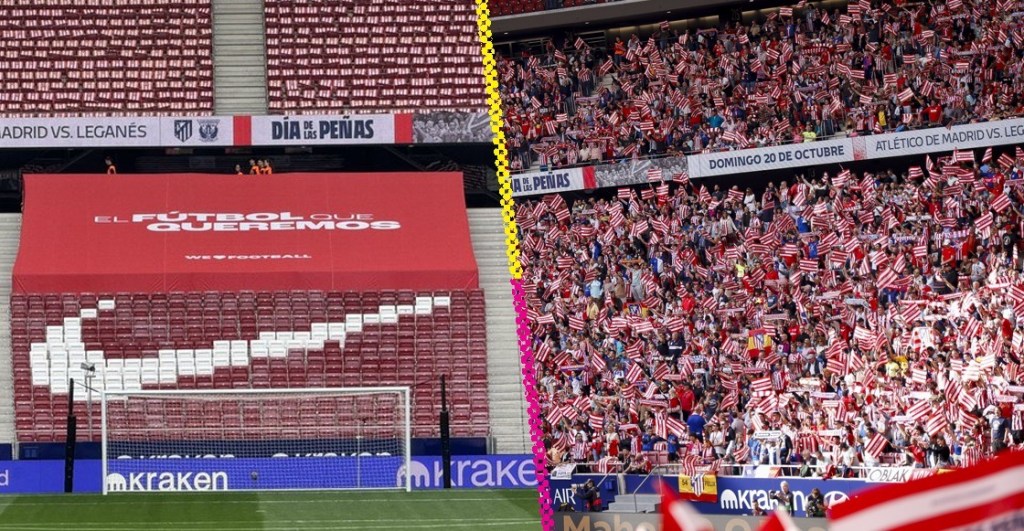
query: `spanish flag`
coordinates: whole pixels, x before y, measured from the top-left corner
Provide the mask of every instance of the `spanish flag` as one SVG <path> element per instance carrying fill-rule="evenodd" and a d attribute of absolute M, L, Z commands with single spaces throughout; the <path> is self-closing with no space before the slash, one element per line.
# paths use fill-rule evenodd
<path fill-rule="evenodd" d="M 682 475 L 678 476 L 680 498 L 684 500 L 698 502 L 717 502 L 717 477 L 713 474 L 697 474 L 692 476 Z"/>
<path fill-rule="evenodd" d="M 762 354 L 770 354 L 773 348 L 773 341 L 771 335 L 770 336 L 764 328 L 758 328 L 760 329 L 750 330 L 748 337 L 748 352 L 755 356 Z"/>

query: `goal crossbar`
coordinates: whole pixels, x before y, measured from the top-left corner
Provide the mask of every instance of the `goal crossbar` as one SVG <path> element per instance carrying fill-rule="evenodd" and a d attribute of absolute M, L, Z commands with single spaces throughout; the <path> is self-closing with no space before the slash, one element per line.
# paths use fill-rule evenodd
<path fill-rule="evenodd" d="M 348 489 L 371 490 L 400 488 L 411 492 L 412 474 L 402 473 L 411 469 L 411 389 L 406 386 L 379 386 L 373 387 L 239 389 L 155 389 L 133 390 L 99 390 L 101 421 L 102 491 L 105 496 L 111 490 L 109 477 L 112 472 L 117 476 L 122 475 L 118 470 L 111 471 L 111 461 L 121 466 L 125 463 L 120 456 L 114 456 L 113 443 L 122 448 L 132 443 L 120 443 L 115 439 L 122 435 L 121 430 L 129 437 L 138 438 L 139 434 L 129 428 L 118 428 L 116 434 L 111 427 L 113 407 L 136 398 L 142 401 L 173 401 L 181 409 L 181 403 L 187 402 L 190 398 L 202 403 L 217 403 L 218 398 L 234 403 L 253 402 L 258 408 L 260 399 L 273 400 L 296 400 L 300 402 L 306 398 L 322 402 L 337 399 L 342 402 L 347 398 L 381 396 L 398 396 L 397 404 L 386 403 L 385 409 L 391 408 L 395 416 L 402 416 L 401 422 L 393 418 L 389 427 L 395 435 L 397 448 L 387 448 L 389 466 L 402 465 L 391 477 L 395 479 L 395 485 L 364 485 L 357 480 L 357 486 L 330 486 L 329 480 L 323 484 L 297 487 L 296 490 L 321 490 Z M 384 411 L 360 410 L 356 407 L 346 404 L 354 413 L 357 409 L 364 416 L 360 422 L 364 423 L 370 418 L 377 422 L 376 428 L 388 422 Z M 316 463 L 303 463 L 319 467 L 324 464 L 342 467 L 345 457 L 335 457 L 339 455 L 333 446 L 322 455 L 334 457 L 336 461 L 330 461 L 330 457 L 314 457 L 321 460 Z M 191 449 L 193 453 L 201 452 L 204 441 L 190 440 L 184 443 L 178 431 L 179 443 Z M 251 459 L 201 459 L 204 464 L 216 461 L 232 465 L 255 460 Z M 356 459 L 356 467 L 360 466 L 359 459 L 375 459 L 362 448 L 349 457 Z M 284 490 L 290 487 L 233 487 L 228 490 Z M 279 469 L 282 461 L 299 463 L 299 461 L 273 459 L 269 455 L 260 460 L 273 464 L 275 469 Z M 350 434 L 336 435 L 332 433 L 331 439 L 323 444 L 337 443 L 337 439 L 353 438 Z M 143 444 L 173 444 L 174 436 L 152 442 L 147 440 Z M 289 442 L 298 442 L 306 446 L 315 445 L 317 440 L 288 441 L 283 439 L 282 445 L 287 447 Z M 387 473 L 392 473 L 389 467 L 386 472 L 378 471 L 374 479 L 379 481 Z M 259 481 L 259 472 L 254 469 L 251 473 L 254 485 Z M 344 430 L 347 426 L 321 426 L 328 430 Z M 211 439 L 205 442 L 216 446 L 226 441 Z M 126 406 L 118 408 L 118 412 L 126 415 L 131 413 Z M 361 442 L 365 438 L 360 430 L 354 438 Z M 256 428 L 271 431 L 279 431 L 274 426 L 262 427 Z M 151 459 L 144 461 L 168 463 L 168 459 Z M 166 430 L 173 434 L 175 429 L 185 429 L 172 426 Z M 179 490 L 174 488 L 164 489 L 141 489 L 144 490 Z M 143 462 L 123 455 L 129 461 Z M 393 455 L 392 450 L 400 450 L 400 455 Z M 233 443 L 243 444 L 244 438 Z M 361 468 L 355 471 L 359 479 Z M 295 474 L 303 474 L 300 469 Z M 126 490 L 139 490 L 130 487 Z M 216 431 L 217 427 L 209 430 Z"/>

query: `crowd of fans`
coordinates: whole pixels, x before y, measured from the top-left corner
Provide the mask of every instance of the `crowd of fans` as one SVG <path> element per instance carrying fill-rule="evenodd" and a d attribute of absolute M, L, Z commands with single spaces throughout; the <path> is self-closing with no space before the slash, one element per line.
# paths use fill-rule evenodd
<path fill-rule="evenodd" d="M 993 157 L 991 148 L 977 161 L 969 150 L 904 171 L 856 175 L 848 171 L 769 184 L 763 192 L 699 184 L 679 175 L 671 183 L 619 190 L 615 199 L 587 199 L 568 204 L 558 194 L 517 204 L 528 312 L 533 332 L 544 437 L 550 466 L 573 462 L 603 470 L 648 471 L 662 459 L 686 467 L 736 471 L 739 465 L 783 465 L 794 476 L 849 476 L 869 467 L 896 465 L 929 469 L 967 464 L 1024 440 L 1022 353 L 1024 349 L 1024 209 L 1024 150 Z"/>
<path fill-rule="evenodd" d="M 581 39 L 566 41 L 562 48 L 549 41 L 543 53 L 501 58 L 499 64 L 501 93 L 513 169 L 526 169 L 535 163 L 555 167 L 643 156 L 729 150 L 807 141 L 838 135 L 859 135 L 1024 115 L 1020 86 L 1024 54 L 1024 19 L 1012 0 L 936 0 L 885 2 L 862 0 L 832 11 L 803 1 L 750 24 L 731 22 L 716 28 L 680 31 L 665 23 L 645 40 L 635 34 L 627 40 L 618 39 L 606 49 L 594 49 Z"/>

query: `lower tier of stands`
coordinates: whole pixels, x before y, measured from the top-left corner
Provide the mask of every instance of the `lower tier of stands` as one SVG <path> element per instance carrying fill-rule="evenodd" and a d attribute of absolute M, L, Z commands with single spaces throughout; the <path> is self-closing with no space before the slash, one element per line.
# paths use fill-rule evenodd
<path fill-rule="evenodd" d="M 17 434 L 21 442 L 60 440 L 64 435 L 69 379 L 85 380 L 82 363 L 96 366 L 93 388 L 115 390 L 156 389 L 277 389 L 281 388 L 411 386 L 413 436 L 436 436 L 440 403 L 439 376 L 447 375 L 454 436 L 484 436 L 488 430 L 487 382 L 483 293 L 476 290 L 438 293 L 392 292 L 279 292 L 128 294 L 55 294 L 12 297 L 12 324 Z M 232 400 L 198 402 L 187 400 L 161 402 L 159 411 L 145 411 L 127 418 L 156 427 L 163 438 L 204 438 L 215 428 L 217 438 L 294 438 L 351 431 L 351 422 L 361 414 L 358 401 L 344 407 L 318 407 L 318 399 L 302 400 L 281 399 L 257 411 Z M 87 394 L 78 388 L 74 402 L 81 433 L 99 438 L 100 414 L 94 395 L 92 416 L 87 412 Z M 145 418 L 162 415 L 166 422 L 155 424 Z"/>

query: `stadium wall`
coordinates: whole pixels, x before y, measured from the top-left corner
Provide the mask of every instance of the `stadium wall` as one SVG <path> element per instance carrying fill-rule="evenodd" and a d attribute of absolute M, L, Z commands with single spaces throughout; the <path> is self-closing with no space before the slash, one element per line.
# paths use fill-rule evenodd
<path fill-rule="evenodd" d="M 231 459 L 231 467 L 225 465 L 226 458 L 178 459 L 145 459 L 131 460 L 131 473 L 111 474 L 107 479 L 127 491 L 246 490 L 311 488 L 310 479 L 321 488 L 337 487 L 344 478 L 321 477 L 329 460 L 356 458 L 350 457 L 279 458 L 247 458 Z M 536 479 L 532 455 L 456 456 L 452 457 L 452 481 L 455 488 L 536 488 Z M 0 494 L 64 493 L 64 460 L 46 460 L 42 461 L 0 461 Z M 441 458 L 437 456 L 413 457 L 411 469 L 413 487 L 417 489 L 438 489 L 442 487 Z M 74 491 L 78 493 L 95 493 L 101 491 L 101 460 L 77 460 L 75 466 Z M 397 477 L 380 477 L 374 479 L 383 485 L 396 485 L 407 473 L 403 468 Z M 146 478 L 172 474 L 176 480 L 163 486 Z M 375 467 L 366 460 L 400 459 L 392 457 L 364 457 L 364 474 Z M 119 461 L 119 468 L 124 471 L 124 461 Z"/>
<path fill-rule="evenodd" d="M 769 499 L 769 491 L 779 490 L 781 481 L 787 481 L 794 494 L 794 507 L 796 516 L 804 516 L 804 502 L 814 488 L 819 488 L 828 504 L 845 500 L 857 492 L 874 484 L 858 479 L 835 479 L 827 480 L 783 477 L 773 478 L 756 478 L 721 476 L 717 479 L 716 502 L 694 502 L 694 506 L 704 514 L 752 515 L 754 502 L 759 502 L 763 508 L 774 507 L 778 502 Z M 618 475 L 576 474 L 570 479 L 550 479 L 550 498 L 552 502 L 552 510 L 556 510 L 563 504 L 569 504 L 578 512 L 584 508 L 580 500 L 576 498 L 573 485 L 584 483 L 591 478 L 601 491 L 601 501 L 608 503 L 615 501 L 618 490 Z M 679 476 L 654 476 L 650 478 L 642 475 L 624 475 L 624 492 L 640 494 L 657 494 L 657 486 L 663 482 L 678 490 Z"/>
<path fill-rule="evenodd" d="M 642 514 L 614 513 L 558 513 L 554 520 L 554 531 L 601 531 L 605 530 L 626 531 L 654 531 L 662 529 L 662 516 L 656 513 Z M 749 531 L 760 528 L 764 518 L 760 517 L 707 515 L 706 520 L 716 529 L 731 531 Z M 794 523 L 799 531 L 823 531 L 827 529 L 827 521 L 822 518 L 795 518 Z"/>
<path fill-rule="evenodd" d="M 425 113 L 339 116 L 335 115 L 267 116 L 210 116 L 206 117 L 172 116 L 24 118 L 0 117 L 0 143 L 6 148 L 106 148 L 145 147 L 207 147 L 388 145 L 403 144 L 488 143 L 493 137 L 483 114 L 429 112 Z"/>
<path fill-rule="evenodd" d="M 520 173 L 512 176 L 513 196 L 517 197 L 668 181 L 685 172 L 691 178 L 720 177 L 821 165 L 849 163 L 899 157 L 1024 143 L 1024 118 L 997 121 L 858 137 L 849 137 L 808 143 L 792 144 L 752 149 L 628 161 L 582 168 L 564 168 Z"/>

